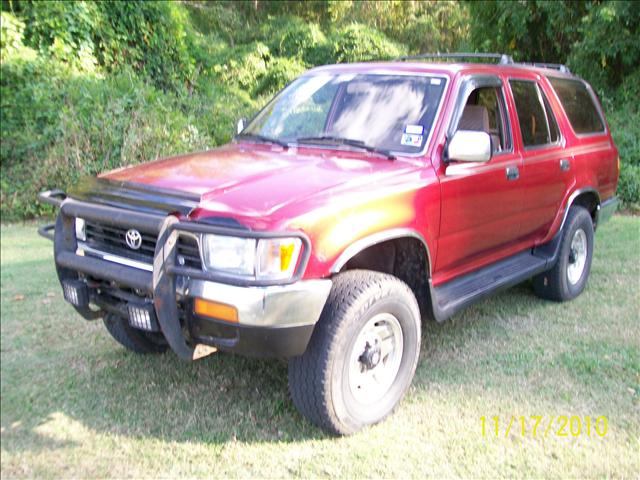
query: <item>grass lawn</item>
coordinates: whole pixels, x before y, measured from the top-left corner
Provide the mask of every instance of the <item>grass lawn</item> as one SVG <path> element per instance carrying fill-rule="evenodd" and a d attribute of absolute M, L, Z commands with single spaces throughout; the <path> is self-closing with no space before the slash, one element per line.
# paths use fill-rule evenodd
<path fill-rule="evenodd" d="M 228 477 L 513 477 L 637 477 L 640 469 L 640 218 L 616 216 L 597 233 L 592 273 L 586 292 L 572 303 L 560 304 L 538 300 L 526 283 L 465 311 L 444 324 L 428 324 L 423 331 L 423 350 L 413 385 L 397 412 L 383 423 L 349 438 L 331 438 L 304 421 L 287 398 L 286 363 L 217 354 L 197 362 L 183 363 L 171 353 L 157 356 L 138 356 L 124 350 L 109 337 L 101 322 L 85 322 L 63 301 L 53 266 L 51 243 L 36 236 L 34 224 L 1 226 L 1 477 L 164 477 L 187 476 Z M 582 434 L 574 436 L 556 422 L 545 439 L 543 430 L 550 418 L 562 415 L 582 417 Z M 608 431 L 601 438 L 591 424 L 591 435 L 586 435 L 585 417 L 607 417 Z M 532 415 L 544 416 L 534 439 Z M 517 418 L 508 436 L 504 434 L 512 415 Z M 498 416 L 500 433 L 496 438 L 493 416 Z M 525 436 L 521 432 L 520 415 L 525 417 Z M 480 423 L 486 417 L 485 437 Z"/>

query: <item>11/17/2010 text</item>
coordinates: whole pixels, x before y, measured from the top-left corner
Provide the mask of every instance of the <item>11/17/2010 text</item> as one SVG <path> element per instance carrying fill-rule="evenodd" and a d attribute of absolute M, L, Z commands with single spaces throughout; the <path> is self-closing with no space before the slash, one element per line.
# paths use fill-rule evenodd
<path fill-rule="evenodd" d="M 533 438 L 546 438 L 551 436 L 560 437 L 577 437 L 581 436 L 594 437 L 604 437 L 608 431 L 608 419 L 604 416 L 593 417 L 589 416 L 582 417 L 575 415 L 571 416 L 561 415 L 548 417 L 539 415 L 523 416 L 512 416 L 502 421 L 499 416 L 488 417 L 480 416 L 481 432 L 483 437 L 502 437 L 507 438 L 510 434 L 521 435 L 522 437 L 529 436 Z"/>

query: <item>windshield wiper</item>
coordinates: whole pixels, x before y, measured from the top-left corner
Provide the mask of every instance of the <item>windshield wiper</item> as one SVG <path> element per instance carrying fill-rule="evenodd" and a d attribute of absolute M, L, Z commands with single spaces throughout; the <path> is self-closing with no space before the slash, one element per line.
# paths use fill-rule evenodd
<path fill-rule="evenodd" d="M 380 154 L 385 156 L 391 160 L 396 159 L 396 156 L 388 150 L 368 145 L 362 140 L 353 139 L 335 136 L 312 136 L 308 137 L 295 138 L 295 143 L 311 143 L 326 142 L 338 145 L 345 145 L 363 149 L 370 152 Z"/>
<path fill-rule="evenodd" d="M 290 148 L 290 144 L 284 141 L 266 136 L 258 134 L 248 133 L 240 133 L 233 138 L 244 138 L 256 140 L 261 142 L 275 144 L 281 146 L 286 149 Z"/>

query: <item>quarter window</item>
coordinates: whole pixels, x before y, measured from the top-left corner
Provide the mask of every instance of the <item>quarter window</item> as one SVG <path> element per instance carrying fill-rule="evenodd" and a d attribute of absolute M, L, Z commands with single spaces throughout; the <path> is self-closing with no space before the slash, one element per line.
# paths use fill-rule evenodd
<path fill-rule="evenodd" d="M 538 147 L 555 143 L 559 141 L 559 131 L 556 120 L 551 109 L 548 101 L 544 93 L 536 83 L 532 81 L 518 80 L 510 80 L 511 89 L 513 94 L 523 142 L 525 148 Z"/>
<path fill-rule="evenodd" d="M 556 78 L 548 78 L 565 110 L 567 116 L 574 130 L 578 134 L 583 134 L 604 132 L 605 128 L 602 118 L 595 104 L 594 99 L 585 85 L 582 81 L 572 79 Z"/>

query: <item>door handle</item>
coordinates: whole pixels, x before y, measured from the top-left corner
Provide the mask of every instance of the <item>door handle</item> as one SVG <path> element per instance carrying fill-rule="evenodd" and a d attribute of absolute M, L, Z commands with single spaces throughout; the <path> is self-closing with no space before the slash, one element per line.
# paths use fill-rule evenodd
<path fill-rule="evenodd" d="M 519 178 L 519 170 L 517 166 L 511 166 L 506 168 L 506 176 L 507 180 L 515 180 Z"/>
<path fill-rule="evenodd" d="M 570 168 L 570 160 L 568 159 L 561 159 L 559 162 L 560 169 L 563 171 L 568 171 Z"/>

